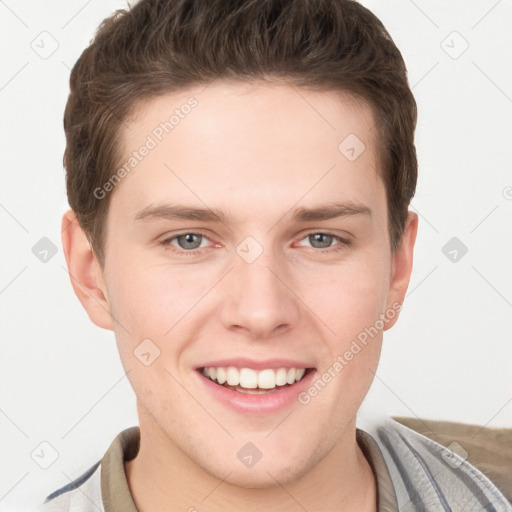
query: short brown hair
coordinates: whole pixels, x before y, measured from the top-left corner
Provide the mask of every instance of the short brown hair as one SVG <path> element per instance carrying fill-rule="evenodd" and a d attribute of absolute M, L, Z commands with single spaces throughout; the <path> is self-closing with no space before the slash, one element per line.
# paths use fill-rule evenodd
<path fill-rule="evenodd" d="M 64 125 L 67 141 L 64 159 L 68 200 L 100 263 L 104 264 L 105 221 L 110 198 L 98 199 L 93 191 L 108 181 L 122 158 L 120 134 L 123 125 L 139 101 L 201 84 L 207 84 L 216 78 L 242 81 L 276 79 L 301 87 L 347 92 L 365 100 L 372 109 L 379 135 L 380 174 L 386 189 L 388 209 L 388 228 L 392 251 L 396 250 L 403 234 L 409 203 L 415 192 L 417 177 L 417 161 L 414 141 L 417 113 L 416 103 L 408 84 L 406 67 L 400 52 L 380 20 L 366 8 L 352 0 L 141 0 L 130 9 L 118 11 L 100 25 L 95 37 L 76 62 L 70 76 L 70 92 L 64 116 Z"/>

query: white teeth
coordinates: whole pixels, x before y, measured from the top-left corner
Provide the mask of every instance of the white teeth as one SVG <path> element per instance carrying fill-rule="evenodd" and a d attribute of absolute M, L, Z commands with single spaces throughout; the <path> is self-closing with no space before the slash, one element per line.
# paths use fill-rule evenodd
<path fill-rule="evenodd" d="M 292 384 L 295 382 L 295 378 L 296 370 L 293 368 L 292 368 L 288 370 L 287 377 L 287 382 L 288 384 Z"/>
<path fill-rule="evenodd" d="M 246 368 L 242 368 L 240 372 L 240 386 L 247 389 L 254 389 L 258 387 L 258 375 L 254 370 Z"/>
<path fill-rule="evenodd" d="M 216 379 L 219 384 L 224 384 L 226 381 L 227 380 L 226 373 L 225 369 L 221 367 L 217 368 L 216 369 Z"/>
<path fill-rule="evenodd" d="M 239 385 L 240 381 L 240 376 L 239 372 L 236 368 L 232 367 L 228 367 L 226 371 L 227 380 L 227 384 L 231 386 L 235 386 Z"/>
<path fill-rule="evenodd" d="M 287 382 L 287 372 L 285 368 L 281 368 L 277 370 L 276 374 L 276 378 L 275 378 L 277 387 L 278 386 L 282 386 L 286 384 Z"/>
<path fill-rule="evenodd" d="M 247 389 L 271 390 L 279 386 L 291 385 L 299 381 L 305 376 L 306 368 L 292 368 L 266 369 L 258 371 L 248 368 L 243 368 L 239 369 L 235 367 L 230 366 L 228 367 L 211 367 L 203 368 L 202 372 L 205 377 L 222 385 L 226 383 L 231 386 Z"/>
<path fill-rule="evenodd" d="M 258 375 L 258 387 L 264 389 L 273 389 L 276 385 L 276 375 L 273 369 L 262 370 Z"/>

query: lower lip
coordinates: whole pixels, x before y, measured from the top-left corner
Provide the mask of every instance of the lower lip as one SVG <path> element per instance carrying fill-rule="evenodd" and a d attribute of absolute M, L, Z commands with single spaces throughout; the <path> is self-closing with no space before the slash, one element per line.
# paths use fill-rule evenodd
<path fill-rule="evenodd" d="M 196 371 L 198 377 L 202 383 L 214 398 L 235 411 L 246 413 L 254 413 L 258 414 L 275 412 L 283 409 L 298 401 L 298 395 L 309 387 L 311 381 L 316 371 L 311 369 L 301 380 L 292 385 L 283 387 L 276 391 L 263 394 L 248 394 L 236 391 L 215 383 L 203 375 L 200 371 Z"/>

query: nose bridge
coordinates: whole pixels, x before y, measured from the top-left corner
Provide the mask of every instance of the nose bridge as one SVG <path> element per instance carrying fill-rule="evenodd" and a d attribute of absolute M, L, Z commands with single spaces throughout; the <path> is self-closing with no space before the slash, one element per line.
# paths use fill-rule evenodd
<path fill-rule="evenodd" d="M 278 328 L 290 327 L 298 321 L 299 315 L 297 299 L 286 285 L 286 270 L 284 264 L 274 252 L 270 249 L 263 250 L 262 246 L 249 239 L 242 242 L 236 249 L 237 254 L 234 260 L 234 267 L 230 275 L 227 293 L 228 297 L 223 310 L 223 321 L 226 328 L 236 327 L 245 329 L 257 338 L 264 338 L 269 336 Z"/>

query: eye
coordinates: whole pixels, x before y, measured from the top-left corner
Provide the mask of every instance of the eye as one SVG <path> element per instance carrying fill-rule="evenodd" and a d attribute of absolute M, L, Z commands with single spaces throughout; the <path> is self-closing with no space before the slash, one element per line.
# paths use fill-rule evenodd
<path fill-rule="evenodd" d="M 319 249 L 323 252 L 342 250 L 344 246 L 350 245 L 350 241 L 333 234 L 321 232 L 314 232 L 306 235 L 302 240 L 307 240 L 311 246 L 315 249 Z M 338 243 L 333 246 L 333 242 L 338 242 Z"/>
<path fill-rule="evenodd" d="M 180 235 L 176 236 L 175 238 L 180 248 L 185 249 L 196 249 L 201 247 L 201 241 L 205 238 L 203 235 L 194 233 L 187 233 Z"/>
<path fill-rule="evenodd" d="M 307 236 L 308 240 L 314 248 L 318 248 L 322 249 L 329 248 L 334 240 L 334 236 L 324 233 L 315 233 Z"/>
<path fill-rule="evenodd" d="M 200 249 L 207 246 L 208 237 L 200 233 L 186 232 L 168 238 L 159 243 L 165 247 L 168 247 L 175 252 L 187 255 L 187 253 L 194 254 Z"/>

